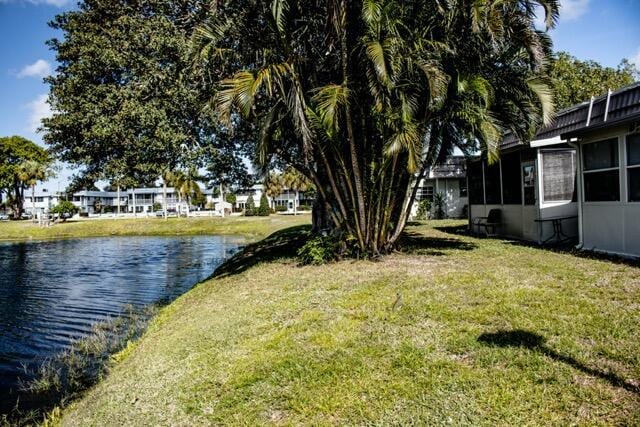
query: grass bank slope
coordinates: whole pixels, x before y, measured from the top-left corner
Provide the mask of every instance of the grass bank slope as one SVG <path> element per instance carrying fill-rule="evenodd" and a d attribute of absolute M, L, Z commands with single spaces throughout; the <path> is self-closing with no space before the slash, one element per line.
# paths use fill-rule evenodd
<path fill-rule="evenodd" d="M 68 238 L 112 236 L 181 235 L 221 234 L 238 234 L 253 237 L 263 237 L 277 230 L 293 225 L 310 223 L 310 215 L 289 216 L 279 215 L 273 215 L 268 217 L 188 218 L 170 218 L 166 221 L 161 218 L 86 220 L 70 221 L 46 227 L 41 227 L 29 221 L 5 222 L 0 222 L 0 240 L 58 239 Z"/>
<path fill-rule="evenodd" d="M 104 381 L 63 413 L 63 425 L 115 425 L 308 424 L 417 424 L 492 425 L 640 424 L 640 268 L 632 265 L 557 253 L 497 240 L 478 239 L 452 234 L 456 227 L 437 229 L 428 224 L 409 227 L 403 251 L 376 262 L 348 261 L 326 266 L 299 267 L 287 255 L 300 242 L 295 229 L 280 232 L 240 254 L 215 278 L 203 283 L 161 311 L 142 340 L 125 355 Z"/>

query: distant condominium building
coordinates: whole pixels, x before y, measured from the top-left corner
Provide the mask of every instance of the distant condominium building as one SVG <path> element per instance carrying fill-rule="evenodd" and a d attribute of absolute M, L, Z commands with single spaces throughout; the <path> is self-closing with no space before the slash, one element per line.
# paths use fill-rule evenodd
<path fill-rule="evenodd" d="M 164 207 L 164 191 L 162 187 L 156 188 L 139 188 L 123 190 L 119 193 L 116 191 L 81 191 L 73 194 L 72 198 L 72 202 L 81 212 L 89 214 L 95 214 L 108 212 L 113 213 L 118 212 L 118 206 L 121 213 L 150 213 L 154 211 L 154 205 Z M 186 206 L 186 201 L 181 200 L 174 188 L 170 187 L 166 189 L 167 211 L 178 211 L 181 204 Z"/>
<path fill-rule="evenodd" d="M 120 192 L 114 191 L 104 191 L 84 190 L 68 195 L 61 192 L 49 192 L 45 190 L 38 190 L 35 195 L 35 212 L 32 197 L 27 195 L 24 201 L 24 206 L 27 213 L 47 213 L 63 199 L 71 201 L 78 209 L 80 213 L 90 215 L 106 213 L 133 213 L 144 214 L 165 209 L 165 190 L 161 187 L 144 188 L 125 189 Z M 204 206 L 187 205 L 187 201 L 183 199 L 173 187 L 167 187 L 166 192 L 166 208 L 168 212 L 185 212 L 204 208 L 210 210 L 220 209 L 221 203 L 218 189 L 202 189 L 205 200 Z M 293 212 L 295 203 L 295 209 L 311 205 L 313 201 L 311 193 L 299 192 L 297 200 L 295 191 L 286 189 L 275 198 L 269 198 L 269 204 L 271 208 L 285 211 Z M 238 188 L 232 191 L 237 198 L 234 204 L 223 204 L 228 210 L 236 212 L 243 212 L 246 208 L 250 196 L 253 198 L 254 205 L 258 207 L 264 191 L 262 183 L 245 188 Z"/>
<path fill-rule="evenodd" d="M 33 194 L 26 194 L 23 203 L 24 211 L 27 213 L 35 216 L 39 213 L 47 213 L 52 208 L 65 198 L 65 194 L 62 192 L 50 192 L 45 189 L 39 189 Z"/>

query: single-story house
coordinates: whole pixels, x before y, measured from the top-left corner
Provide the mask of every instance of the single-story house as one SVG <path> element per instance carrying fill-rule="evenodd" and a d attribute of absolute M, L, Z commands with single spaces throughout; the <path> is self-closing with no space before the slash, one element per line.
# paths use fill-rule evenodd
<path fill-rule="evenodd" d="M 594 99 L 572 112 L 572 121 L 576 123 L 573 129 L 564 130 L 560 138 L 576 146 L 580 160 L 578 177 L 579 199 L 579 246 L 585 249 L 633 257 L 640 257 L 640 82 L 636 84 Z"/>
<path fill-rule="evenodd" d="M 500 160 L 491 166 L 484 155 L 469 161 L 467 167 L 469 186 L 469 220 L 471 230 L 493 211 L 500 213 L 495 234 L 542 243 L 553 242 L 575 237 L 582 248 L 629 256 L 640 256 L 640 135 L 640 82 L 559 112 L 553 124 L 541 129 L 532 141 L 521 142 L 513 135 L 507 135 L 500 146 Z"/>
<path fill-rule="evenodd" d="M 464 156 L 450 156 L 445 161 L 434 166 L 426 173 L 425 177 L 420 183 L 416 197 L 416 202 L 412 207 L 412 216 L 415 217 L 419 202 L 423 200 L 429 200 L 433 203 L 435 195 L 442 194 L 444 202 L 443 210 L 446 218 L 461 218 L 467 216 L 466 209 L 468 206 L 468 197 L 466 173 L 466 162 Z"/>

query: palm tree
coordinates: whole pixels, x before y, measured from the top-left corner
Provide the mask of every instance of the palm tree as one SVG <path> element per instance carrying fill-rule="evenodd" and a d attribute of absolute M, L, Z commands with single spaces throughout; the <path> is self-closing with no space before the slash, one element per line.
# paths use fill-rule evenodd
<path fill-rule="evenodd" d="M 271 208 L 275 210 L 275 198 L 279 196 L 282 193 L 283 189 L 282 175 L 275 173 L 271 172 L 267 174 L 267 175 L 264 181 L 264 185 L 265 193 L 269 198 L 271 202 Z"/>
<path fill-rule="evenodd" d="M 201 198 L 203 194 L 200 185 L 197 183 L 203 180 L 195 167 L 191 167 L 186 171 L 178 170 L 165 174 L 166 182 L 170 182 L 173 187 L 174 187 L 179 199 L 179 207 L 181 205 L 183 197 L 187 202 L 187 217 L 189 214 L 189 207 L 192 200 Z"/>
<path fill-rule="evenodd" d="M 553 27 L 558 18 L 558 0 L 433 0 L 428 8 L 422 0 L 273 0 L 262 2 L 228 2 L 212 9 L 209 20 L 196 31 L 193 41 L 194 51 L 207 67 L 218 91 L 212 94 L 211 106 L 229 129 L 246 124 L 257 128 L 256 158 L 262 167 L 285 163 L 313 182 L 335 233 L 347 242 L 355 241 L 355 251 L 372 256 L 391 251 L 404 228 L 420 183 L 428 168 L 457 148 L 468 155 L 481 149 L 492 163 L 497 160 L 503 132 L 510 131 L 526 142 L 539 126 L 552 120 L 553 104 L 548 83 L 547 64 L 551 57 L 551 43 L 548 35 L 535 29 L 537 5 L 544 9 L 547 27 Z"/>
<path fill-rule="evenodd" d="M 168 169 L 163 172 L 162 176 L 163 186 L 163 215 L 166 222 L 168 219 L 167 192 L 167 186 L 171 184 L 173 177 L 172 172 Z"/>
<path fill-rule="evenodd" d="M 310 185 L 310 183 L 306 177 L 293 168 L 288 168 L 285 172 L 282 177 L 283 186 L 295 192 L 295 197 L 293 205 L 294 215 L 297 215 L 297 210 L 299 198 L 299 191 L 307 191 Z"/>
<path fill-rule="evenodd" d="M 32 210 L 33 219 L 35 220 L 36 215 L 35 204 L 35 187 L 38 182 L 44 181 L 55 175 L 55 172 L 50 163 L 46 162 L 40 162 L 33 160 L 27 160 L 20 165 L 18 173 L 18 177 L 20 181 L 31 188 Z"/>

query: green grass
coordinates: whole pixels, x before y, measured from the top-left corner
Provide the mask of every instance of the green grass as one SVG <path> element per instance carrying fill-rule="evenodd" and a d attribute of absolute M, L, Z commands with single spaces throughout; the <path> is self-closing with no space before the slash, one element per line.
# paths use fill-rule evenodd
<path fill-rule="evenodd" d="M 475 239 L 432 228 L 460 223 L 440 222 L 409 227 L 403 251 L 376 261 L 346 261 L 331 265 L 299 267 L 288 255 L 299 245 L 298 229 L 279 232 L 236 257 L 217 277 L 203 283 L 161 311 L 141 340 L 118 359 L 109 376 L 63 413 L 63 425 L 126 425 L 309 424 L 332 425 L 357 424 L 552 425 L 585 424 L 640 425 L 640 271 L 638 266 L 543 250 L 499 240 Z"/>
<path fill-rule="evenodd" d="M 86 220 L 70 221 L 46 227 L 41 227 L 30 221 L 0 222 L 0 241 L 6 240 L 52 239 L 107 236 L 184 235 L 221 234 L 237 234 L 256 238 L 263 237 L 283 227 L 310 222 L 310 215 L 291 216 L 273 215 L 268 217 L 188 218 L 170 218 L 166 221 L 161 218 L 135 219 Z"/>

